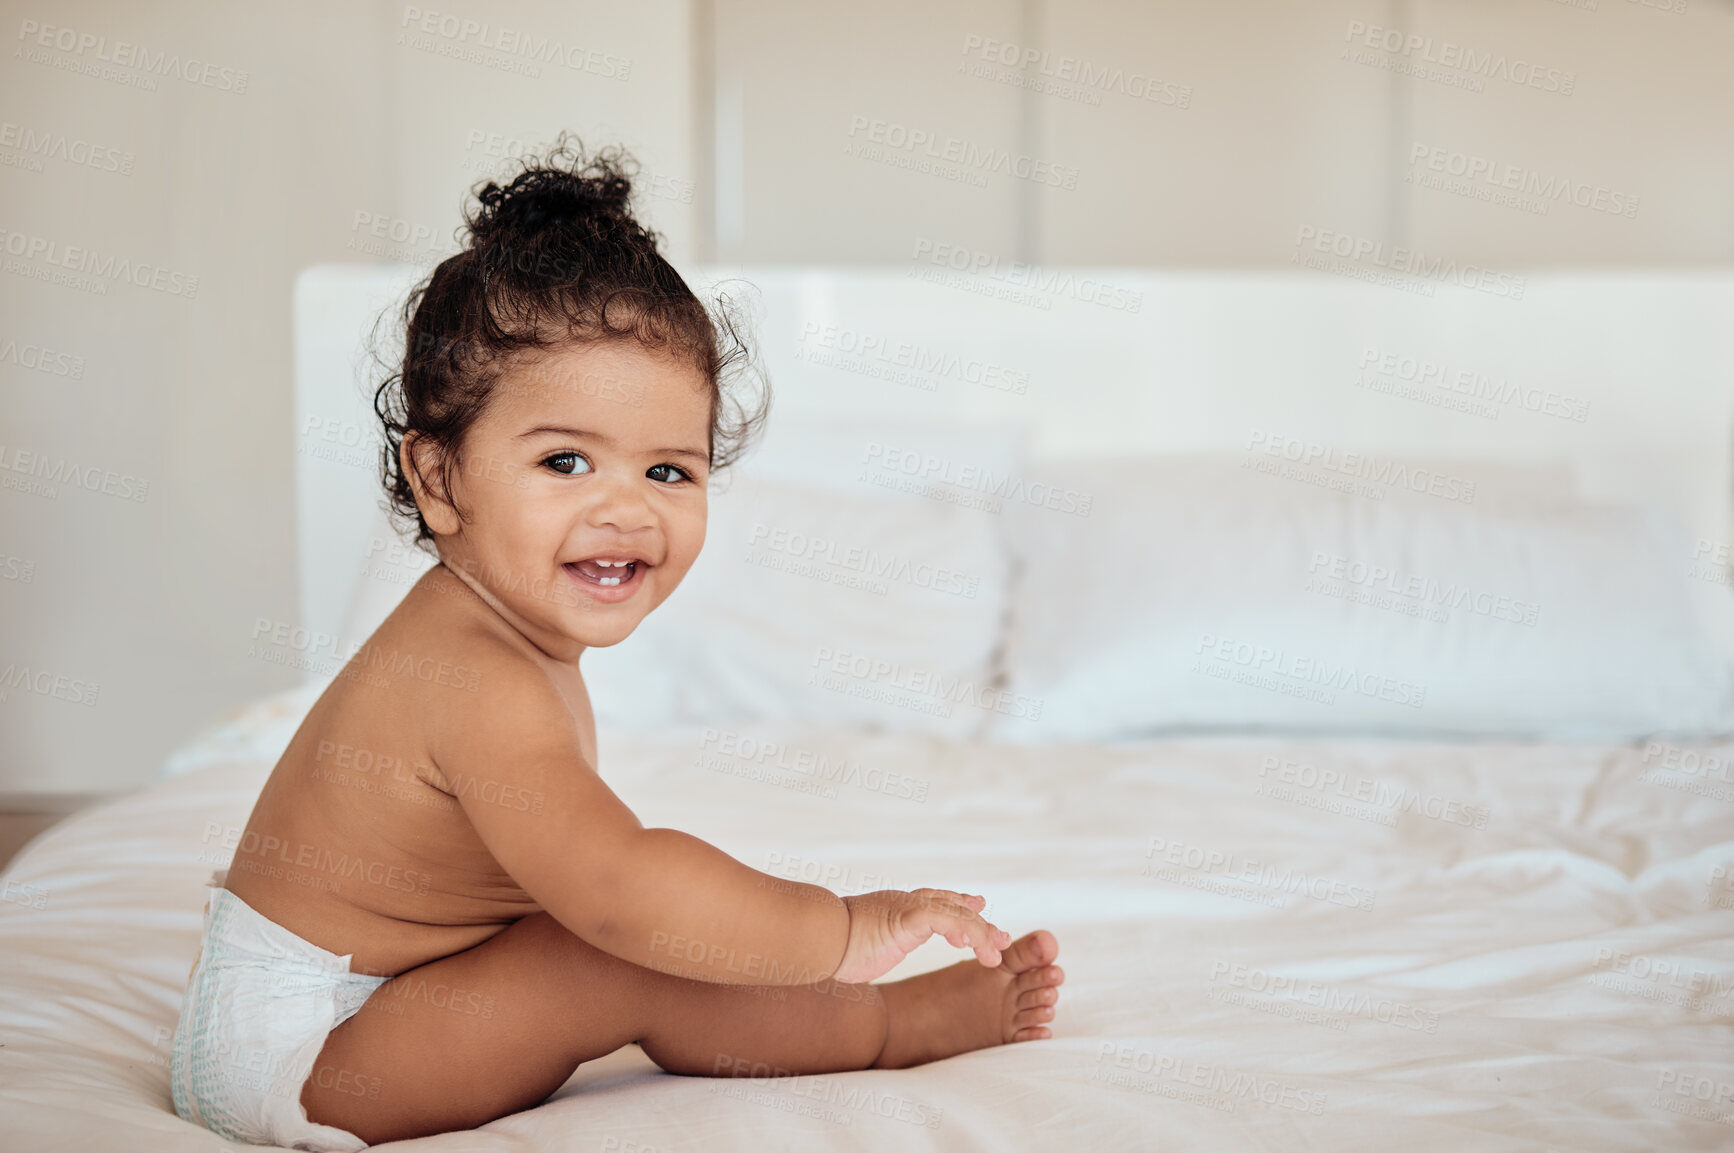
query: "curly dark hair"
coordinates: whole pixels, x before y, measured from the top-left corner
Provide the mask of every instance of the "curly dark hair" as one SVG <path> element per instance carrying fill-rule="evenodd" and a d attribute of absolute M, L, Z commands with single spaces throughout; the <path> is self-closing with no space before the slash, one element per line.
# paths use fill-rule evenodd
<path fill-rule="evenodd" d="M 402 466 L 400 446 L 410 432 L 436 446 L 439 472 L 437 491 L 451 497 L 451 476 L 460 467 L 464 436 L 484 411 L 503 372 L 533 361 L 543 352 L 576 344 L 628 340 L 696 368 L 709 386 L 711 475 L 736 463 L 761 431 L 770 407 L 769 383 L 742 334 L 747 327 L 738 305 L 720 292 L 709 309 L 658 251 L 662 236 L 643 227 L 632 215 L 630 201 L 637 163 L 617 146 L 586 155 L 581 142 L 563 132 L 544 154 L 524 157 L 509 184 L 487 181 L 475 188 L 458 237 L 464 245 L 411 291 L 400 311 L 403 355 L 374 393 L 374 408 L 384 428 L 380 470 L 389 512 L 406 531 L 413 526 L 418 547 L 433 539 Z"/>

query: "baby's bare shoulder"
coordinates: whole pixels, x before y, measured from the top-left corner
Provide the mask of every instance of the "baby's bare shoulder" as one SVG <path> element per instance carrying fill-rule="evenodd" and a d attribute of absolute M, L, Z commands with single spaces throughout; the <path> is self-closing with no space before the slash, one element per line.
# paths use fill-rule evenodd
<path fill-rule="evenodd" d="M 381 630 L 363 647 L 377 649 L 376 664 L 391 668 L 397 676 L 411 678 L 439 708 L 463 712 L 506 709 L 516 717 L 560 709 L 560 697 L 544 664 L 521 639 L 507 635 L 505 629 L 461 614 L 440 622 L 405 620 L 405 629 Z"/>

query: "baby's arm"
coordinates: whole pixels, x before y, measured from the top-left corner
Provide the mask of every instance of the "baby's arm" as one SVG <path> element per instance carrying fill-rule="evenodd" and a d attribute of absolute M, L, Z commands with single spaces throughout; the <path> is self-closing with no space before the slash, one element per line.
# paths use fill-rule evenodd
<path fill-rule="evenodd" d="M 691 835 L 670 829 L 646 829 L 582 757 L 571 711 L 542 673 L 519 662 L 497 661 L 484 668 L 485 700 L 437 701 L 428 718 L 434 759 L 485 845 L 504 868 L 540 906 L 578 937 L 624 960 L 702 980 L 764 984 L 810 983 L 827 977 L 860 982 L 879 976 L 935 932 L 959 947 L 971 947 L 983 965 L 995 966 L 1010 938 L 980 918 L 983 900 L 941 890 L 876 893 L 842 900 L 821 887 L 771 878 Z M 521 800 L 541 794 L 539 813 L 520 806 Z"/>

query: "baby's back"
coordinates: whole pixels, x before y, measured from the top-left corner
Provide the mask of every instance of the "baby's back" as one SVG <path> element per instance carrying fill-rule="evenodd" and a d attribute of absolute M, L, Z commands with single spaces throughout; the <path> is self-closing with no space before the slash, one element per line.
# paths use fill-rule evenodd
<path fill-rule="evenodd" d="M 237 845 L 225 886 L 267 918 L 334 954 L 353 954 L 352 971 L 391 975 L 478 944 L 539 907 L 486 849 L 459 802 L 497 804 L 528 812 L 539 811 L 542 797 L 473 772 L 464 774 L 437 765 L 429 735 L 439 727 L 461 726 L 473 711 L 487 707 L 488 674 L 528 662 L 557 680 L 569 712 L 545 718 L 548 725 L 574 726 L 594 765 L 594 728 L 582 684 L 489 620 L 470 591 L 442 566 L 427 573 L 315 704 L 270 775 Z"/>

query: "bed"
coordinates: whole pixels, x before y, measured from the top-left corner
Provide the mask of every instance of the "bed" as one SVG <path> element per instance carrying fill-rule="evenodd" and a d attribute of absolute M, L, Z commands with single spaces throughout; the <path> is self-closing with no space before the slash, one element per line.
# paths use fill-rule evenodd
<path fill-rule="evenodd" d="M 736 490 L 715 502 L 708 556 L 640 638 L 584 658 L 599 711 L 602 772 L 646 822 L 690 830 L 763 871 L 851 892 L 935 884 L 985 893 L 1001 926 L 1054 930 L 1068 978 L 1054 1038 L 896 1072 L 712 1080 L 667 1076 L 633 1048 L 585 1066 L 545 1104 L 474 1130 L 404 1144 L 451 1150 L 1068 1149 L 1724 1150 L 1734 1144 L 1734 747 L 1726 627 L 1734 347 L 1711 319 L 1734 303 L 1727 277 L 1592 275 L 1530 281 L 1521 302 L 1443 286 L 1434 298 L 1328 278 L 1181 276 L 1098 270 L 1120 307 L 1053 284 L 1044 310 L 985 273 L 916 260 L 908 271 L 751 270 L 782 422 Z M 344 650 L 388 610 L 422 563 L 393 543 L 371 499 L 357 349 L 364 320 L 407 281 L 403 269 L 323 268 L 297 286 L 299 538 L 303 601 L 279 656 L 306 670 L 303 686 L 238 710 L 182 745 L 141 791 L 73 816 L 29 846 L 0 878 L 0 1095 L 9 1141 L 21 1148 L 213 1148 L 222 1140 L 174 1116 L 167 1087 L 170 1034 L 198 938 L 203 882 L 226 858 L 267 773 Z M 1556 398 L 1551 414 L 1482 391 L 1498 417 L 1441 407 L 1458 372 L 1500 371 Z M 1334 466 L 1332 452 L 1403 462 L 1416 484 Z M 1354 565 L 1395 554 L 1406 568 L 1375 587 Z M 954 960 L 930 943 L 892 977 Z M 958 461 L 1001 479 L 984 488 L 959 478 Z"/>

